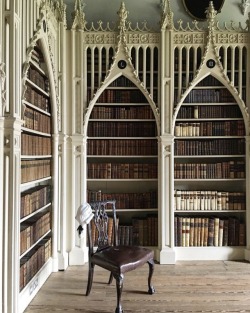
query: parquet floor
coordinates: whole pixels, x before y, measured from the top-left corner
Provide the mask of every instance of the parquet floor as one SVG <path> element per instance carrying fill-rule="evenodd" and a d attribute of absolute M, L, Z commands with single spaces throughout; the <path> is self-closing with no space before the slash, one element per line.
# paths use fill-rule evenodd
<path fill-rule="evenodd" d="M 146 266 L 125 275 L 124 287 L 122 297 L 122 301 L 124 313 L 154 313 L 171 312 L 178 313 L 203 312 L 208 313 L 227 312 L 250 312 L 250 263 L 229 261 L 210 261 L 206 262 L 200 261 L 198 262 L 178 262 L 174 265 L 156 265 L 153 281 L 156 291 L 154 295 L 147 295 L 147 279 L 148 267 Z M 73 266 L 64 271 L 53 273 L 27 308 L 25 313 L 46 313 L 50 312 L 85 313 L 95 313 L 114 312 L 116 301 L 116 292 L 114 281 L 111 286 L 106 284 L 109 274 L 105 271 L 97 267 L 96 268 L 91 294 L 86 298 L 85 293 L 87 281 L 87 265 L 83 266 Z"/>

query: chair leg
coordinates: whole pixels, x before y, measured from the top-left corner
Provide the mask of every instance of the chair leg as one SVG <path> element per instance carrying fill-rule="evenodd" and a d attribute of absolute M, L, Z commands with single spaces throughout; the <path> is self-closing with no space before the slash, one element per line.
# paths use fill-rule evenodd
<path fill-rule="evenodd" d="M 94 271 L 94 264 L 90 263 L 89 266 L 88 278 L 88 282 L 86 291 L 86 295 L 87 297 L 90 293 L 92 286 Z"/>
<path fill-rule="evenodd" d="M 114 276 L 116 280 L 117 299 L 117 306 L 115 312 L 116 313 L 121 313 L 123 312 L 121 302 L 121 296 L 123 288 L 123 281 L 124 277 L 121 273 L 120 275 L 114 275 Z"/>
<path fill-rule="evenodd" d="M 113 276 L 112 272 L 110 272 L 110 276 L 109 279 L 108 284 L 111 284 L 113 280 Z"/>
<path fill-rule="evenodd" d="M 154 270 L 154 260 L 152 259 L 147 262 L 149 266 L 149 270 L 148 283 L 148 293 L 152 295 L 153 294 L 155 293 L 155 289 L 154 288 L 151 284 L 151 282 Z"/>

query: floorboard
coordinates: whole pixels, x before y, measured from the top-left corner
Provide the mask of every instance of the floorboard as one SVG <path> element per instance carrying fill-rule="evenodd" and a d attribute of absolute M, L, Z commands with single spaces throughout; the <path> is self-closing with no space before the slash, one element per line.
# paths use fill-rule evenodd
<path fill-rule="evenodd" d="M 206 313 L 229 312 L 227 313 L 235 312 L 239 313 L 250 312 L 250 263 L 245 262 L 223 261 L 210 261 L 206 262 L 200 261 L 198 262 L 178 262 L 174 265 L 156 265 L 153 280 L 153 284 L 156 290 L 154 295 L 147 295 L 147 281 L 148 267 L 146 266 L 129 273 L 125 275 L 122 301 L 124 313 L 153 313 L 172 312 L 177 313 L 202 312 Z M 116 303 L 116 293 L 114 281 L 111 286 L 107 284 L 109 274 L 104 270 L 96 267 L 92 289 L 88 297 L 84 296 L 87 283 L 87 274 L 88 268 L 86 264 L 85 266 L 71 266 L 66 271 L 62 271 L 52 274 L 25 311 L 25 313 L 38 313 L 59 312 L 75 313 L 79 312 L 84 313 L 95 313 L 114 312 Z"/>

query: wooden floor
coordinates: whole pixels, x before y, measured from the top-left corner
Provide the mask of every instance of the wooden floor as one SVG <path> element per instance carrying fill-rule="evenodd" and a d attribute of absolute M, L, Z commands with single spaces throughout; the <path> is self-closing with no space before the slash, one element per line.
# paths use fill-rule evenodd
<path fill-rule="evenodd" d="M 122 301 L 124 313 L 148 312 L 152 313 L 163 312 L 214 312 L 250 312 L 250 263 L 227 261 L 213 261 L 205 262 L 201 261 L 199 262 L 177 262 L 176 265 L 156 265 L 153 281 L 156 291 L 154 295 L 147 295 L 147 279 L 148 267 L 146 266 L 125 275 L 124 287 L 122 297 Z M 116 293 L 114 281 L 111 286 L 106 284 L 109 276 L 107 272 L 97 267 L 96 266 L 93 285 L 91 293 L 87 298 L 85 295 L 85 291 L 87 280 L 87 266 L 73 266 L 62 272 L 53 273 L 28 307 L 25 312 L 28 313 L 46 313 L 50 312 L 85 313 L 114 312 L 116 301 Z"/>

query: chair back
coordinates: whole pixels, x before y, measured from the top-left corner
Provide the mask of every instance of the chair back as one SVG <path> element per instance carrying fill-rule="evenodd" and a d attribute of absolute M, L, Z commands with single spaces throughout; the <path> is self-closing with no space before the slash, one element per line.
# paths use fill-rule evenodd
<path fill-rule="evenodd" d="M 89 203 L 93 211 L 94 216 L 91 222 L 87 226 L 87 235 L 89 247 L 89 256 L 93 255 L 94 251 L 94 247 L 97 247 L 98 251 L 107 247 L 111 245 L 117 245 L 118 239 L 118 229 L 116 213 L 115 200 L 108 201 L 98 201 Z"/>

